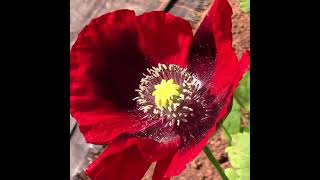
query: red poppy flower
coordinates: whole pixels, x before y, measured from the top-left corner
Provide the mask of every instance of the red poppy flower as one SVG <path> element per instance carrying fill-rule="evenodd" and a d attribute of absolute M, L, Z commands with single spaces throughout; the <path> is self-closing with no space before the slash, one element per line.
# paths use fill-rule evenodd
<path fill-rule="evenodd" d="M 180 173 L 188 162 L 195 158 L 206 144 L 209 138 L 215 131 L 218 122 L 226 116 L 232 95 L 239 81 L 249 66 L 249 55 L 248 51 L 239 62 L 232 48 L 231 20 L 232 10 L 227 0 L 215 0 L 214 4 L 193 37 L 190 24 L 184 20 L 164 12 L 152 12 L 137 16 L 131 10 L 121 10 L 106 14 L 95 19 L 80 32 L 77 40 L 71 50 L 71 68 L 70 72 L 71 80 L 70 89 L 71 113 L 79 124 L 80 129 L 88 143 L 108 145 L 104 153 L 87 168 L 87 174 L 93 179 L 141 179 L 151 164 L 156 162 L 153 179 L 167 179 Z"/>

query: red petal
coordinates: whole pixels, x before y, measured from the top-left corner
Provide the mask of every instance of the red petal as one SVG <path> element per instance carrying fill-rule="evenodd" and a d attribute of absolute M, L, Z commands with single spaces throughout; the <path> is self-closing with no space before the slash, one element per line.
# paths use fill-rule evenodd
<path fill-rule="evenodd" d="M 119 112 L 115 110 L 112 110 L 112 106 L 106 104 L 106 106 L 100 106 L 106 109 L 99 110 L 99 109 L 88 112 L 74 112 L 73 115 L 77 120 L 79 124 L 80 130 L 84 134 L 85 139 L 88 143 L 97 144 L 108 144 L 114 139 L 123 133 L 132 133 L 137 131 L 141 128 L 142 124 L 140 124 L 134 120 L 130 120 L 127 112 Z M 94 101 L 97 102 L 99 101 Z"/>
<path fill-rule="evenodd" d="M 214 42 L 216 49 L 216 58 L 213 72 L 212 83 L 212 90 L 214 94 L 216 94 L 222 91 L 226 91 L 229 86 L 234 83 L 235 78 L 238 76 L 239 70 L 239 63 L 236 55 L 232 47 L 232 34 L 231 30 L 232 26 L 231 18 L 232 14 L 232 10 L 230 5 L 227 0 L 216 0 L 211 8 L 207 17 L 203 23 L 207 23 L 210 30 L 213 34 L 214 38 Z"/>
<path fill-rule="evenodd" d="M 240 60 L 240 69 L 246 69 L 250 70 L 250 50 L 246 50 L 242 55 L 241 59 Z"/>
<path fill-rule="evenodd" d="M 129 121 L 127 111 L 133 108 L 134 104 L 133 98 L 136 96 L 135 89 L 138 88 L 142 74 L 150 64 L 145 60 L 150 60 L 154 65 L 159 62 L 167 64 L 172 63 L 183 65 L 192 36 L 191 27 L 186 21 L 162 12 L 145 13 L 137 18 L 132 10 L 120 10 L 102 16 L 94 20 L 79 33 L 78 38 L 71 50 L 70 57 L 70 74 L 71 78 L 70 91 L 71 112 L 73 116 L 78 122 L 87 142 L 97 144 L 106 144 L 122 133 L 133 132 L 140 128 L 132 128 L 131 126 L 135 125 L 134 121 Z"/>
<path fill-rule="evenodd" d="M 227 0 L 216 0 L 205 18 L 199 27 L 194 37 L 190 51 L 190 60 L 189 65 L 191 70 L 197 73 L 200 78 L 208 79 L 210 77 L 215 78 L 216 75 L 220 73 L 218 69 L 221 67 L 225 68 L 224 72 L 230 72 L 229 66 L 233 67 L 233 66 L 237 65 L 237 59 L 235 54 L 232 48 L 232 43 L 231 20 L 232 10 Z M 215 86 L 222 86 L 220 82 L 213 82 L 220 84 L 215 84 Z M 228 82 L 227 78 L 223 78 L 223 82 Z"/>
<path fill-rule="evenodd" d="M 160 160 L 166 157 L 170 154 L 174 154 L 177 150 L 179 145 L 179 140 L 172 142 L 169 144 L 163 144 L 149 139 L 143 138 L 129 138 L 125 139 L 121 138 L 114 141 L 97 160 L 92 163 L 88 168 L 86 172 L 93 180 L 106 179 L 125 179 L 123 180 L 132 179 L 141 179 L 148 168 L 152 162 Z"/>
<path fill-rule="evenodd" d="M 86 172 L 89 177 L 93 180 L 104 180 L 108 179 L 113 180 L 117 179 L 118 180 L 140 180 L 148 169 L 151 163 L 144 159 L 140 153 L 138 148 L 134 141 L 129 140 L 127 141 L 123 141 L 112 144 L 105 151 L 102 155 L 89 166 Z"/>
<path fill-rule="evenodd" d="M 139 42 L 142 50 L 148 59 L 152 60 L 153 64 L 157 65 L 157 63 L 172 64 L 176 64 L 182 67 L 186 67 L 186 60 L 191 43 L 192 37 L 192 30 L 189 22 L 180 18 L 174 16 L 168 13 L 162 12 L 149 12 L 151 13 L 146 13 L 138 17 L 139 31 L 141 38 Z"/>
<path fill-rule="evenodd" d="M 180 138 L 178 137 L 174 139 L 173 139 L 170 141 L 165 143 L 163 142 L 160 143 L 150 139 L 140 139 L 138 145 L 141 155 L 146 159 L 153 162 L 158 161 L 167 157 L 172 154 L 176 153 L 179 148 L 180 144 Z"/>
<path fill-rule="evenodd" d="M 165 158 L 164 158 L 156 163 L 156 168 L 155 166 L 154 173 L 152 179 L 155 180 L 170 180 L 170 177 L 166 176 L 165 174 L 171 163 L 172 159 L 174 155 L 175 154 L 172 154 L 170 155 Z"/>
<path fill-rule="evenodd" d="M 132 98 L 134 95 L 134 89 L 138 87 L 139 78 L 140 72 L 146 68 L 146 64 L 141 53 L 137 46 L 137 36 L 135 19 L 135 15 L 133 11 L 125 10 L 121 10 L 100 17 L 94 20 L 80 32 L 77 40 L 71 50 L 70 57 L 70 64 L 71 62 L 70 73 L 71 80 L 70 87 L 70 94 L 71 112 L 73 116 L 78 122 L 87 142 L 97 144 L 106 144 L 121 133 L 131 131 L 130 127 L 134 124 L 133 121 L 129 121 L 127 110 L 133 103 Z"/>

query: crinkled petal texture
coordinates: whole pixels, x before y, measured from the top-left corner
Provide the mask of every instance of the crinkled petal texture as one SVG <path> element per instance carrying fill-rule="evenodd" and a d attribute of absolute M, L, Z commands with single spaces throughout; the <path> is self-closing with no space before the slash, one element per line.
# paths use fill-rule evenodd
<path fill-rule="evenodd" d="M 134 11 L 126 10 L 120 10 L 102 16 L 94 20 L 79 33 L 78 38 L 71 50 L 70 57 L 71 66 L 70 71 L 71 80 L 70 89 L 71 115 L 79 122 L 80 129 L 88 143 L 101 144 L 107 144 L 117 137 L 122 134 L 135 132 L 140 129 L 139 121 L 132 120 L 129 116 L 128 111 L 132 110 L 134 106 L 135 88 L 137 89 L 143 72 L 149 67 L 157 65 L 158 63 L 171 64 L 175 64 L 185 67 L 187 63 L 186 59 L 192 39 L 192 30 L 189 23 L 184 20 L 163 12 L 154 12 L 146 13 L 140 16 L 135 16 Z"/>
<path fill-rule="evenodd" d="M 86 174 L 90 176 L 92 179 L 99 180 L 112 179 L 121 180 L 138 180 L 142 178 L 152 162 L 161 160 L 173 155 L 178 149 L 180 139 L 178 138 L 168 143 L 159 143 L 150 139 L 144 138 L 135 138 L 119 137 L 109 146 L 105 152 L 101 155 L 90 165 L 86 171 Z"/>

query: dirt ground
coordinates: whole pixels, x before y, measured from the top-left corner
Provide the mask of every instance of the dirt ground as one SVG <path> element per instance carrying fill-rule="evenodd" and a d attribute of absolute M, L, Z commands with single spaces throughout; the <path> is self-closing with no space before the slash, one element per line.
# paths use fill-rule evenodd
<path fill-rule="evenodd" d="M 237 2 L 239 0 L 228 0 L 232 6 L 233 12 L 232 22 L 233 24 L 232 30 L 233 34 L 233 46 L 238 56 L 239 57 L 240 57 L 243 51 L 250 48 L 250 16 L 241 11 Z"/>
<path fill-rule="evenodd" d="M 228 0 L 232 6 L 233 10 L 233 14 L 232 21 L 233 25 L 232 29 L 233 35 L 233 46 L 238 57 L 240 57 L 243 51 L 250 48 L 250 19 L 249 15 L 245 14 L 240 10 L 238 5 L 237 0 Z M 221 180 L 220 176 L 207 158 L 204 152 L 201 152 L 196 159 L 187 165 L 185 170 L 178 176 L 171 178 L 171 180 Z M 209 147 L 212 151 L 214 155 L 218 160 L 221 164 L 223 168 L 231 167 L 224 150 L 227 146 L 227 142 L 223 139 L 222 135 L 219 131 L 214 139 L 209 142 Z M 153 172 L 154 165 L 149 168 L 148 172 L 144 176 L 143 180 L 151 180 Z"/>

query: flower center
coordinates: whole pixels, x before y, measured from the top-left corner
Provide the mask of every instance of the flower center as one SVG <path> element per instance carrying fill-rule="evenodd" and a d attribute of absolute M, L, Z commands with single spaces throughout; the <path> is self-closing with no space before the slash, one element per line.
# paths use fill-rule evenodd
<path fill-rule="evenodd" d="M 144 76 L 140 82 L 139 89 L 135 89 L 139 94 L 139 96 L 133 99 L 137 101 L 137 111 L 142 113 L 143 116 L 142 119 L 151 120 L 160 120 L 170 126 L 175 124 L 179 126 L 180 122 L 187 122 L 189 117 L 194 117 L 192 105 L 196 101 L 200 102 L 199 98 L 203 92 L 199 90 L 202 86 L 200 81 L 185 68 L 182 68 L 171 63 L 168 67 L 163 64 L 159 64 L 158 67 L 152 67 L 152 69 L 147 69 L 148 74 L 143 74 Z"/>
<path fill-rule="evenodd" d="M 158 84 L 154 86 L 155 90 L 152 94 L 155 98 L 155 102 L 158 109 L 162 110 L 162 108 L 168 109 L 168 107 L 172 105 L 175 100 L 179 97 L 180 93 L 179 94 L 180 86 L 178 85 L 173 83 L 173 79 L 171 79 L 167 81 L 163 79 L 160 84 Z"/>
<path fill-rule="evenodd" d="M 138 94 L 134 99 L 137 105 L 132 114 L 134 120 L 140 121 L 144 128 L 135 134 L 138 137 L 147 137 L 159 142 L 167 142 L 176 138 L 178 134 L 182 142 L 181 146 L 184 147 L 195 144 L 201 140 L 215 123 L 216 122 L 219 110 L 223 107 L 224 98 L 226 98 L 227 93 L 217 96 L 211 93 L 210 83 L 206 83 L 198 78 L 198 77 L 186 68 L 182 68 L 173 64 L 167 66 L 163 64 L 158 64 L 158 67 L 147 68 L 147 73 L 144 74 L 140 82 L 139 88 L 135 90 Z"/>

